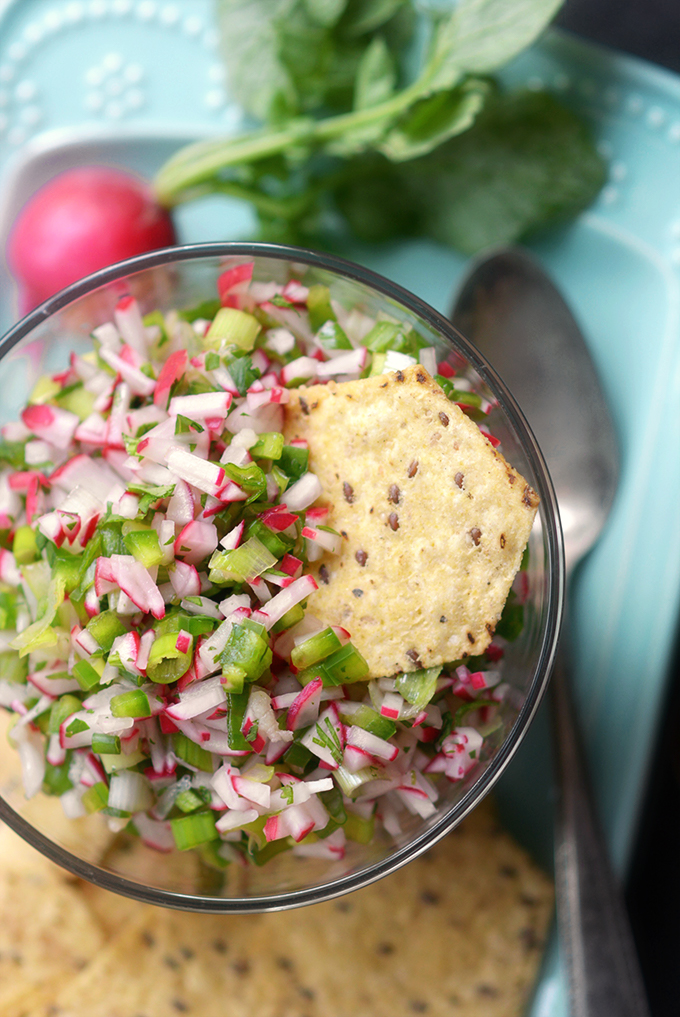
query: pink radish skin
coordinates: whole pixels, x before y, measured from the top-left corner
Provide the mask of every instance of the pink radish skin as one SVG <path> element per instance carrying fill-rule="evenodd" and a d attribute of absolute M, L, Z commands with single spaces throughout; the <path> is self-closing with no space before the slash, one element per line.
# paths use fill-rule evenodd
<path fill-rule="evenodd" d="M 126 172 L 106 166 L 85 166 L 66 170 L 44 185 L 26 204 L 17 217 L 10 234 L 7 251 L 10 269 L 21 289 L 21 312 L 25 313 L 63 288 L 90 273 L 126 258 L 175 243 L 176 239 L 170 214 L 158 205 L 148 183 Z"/>
<path fill-rule="evenodd" d="M 316 678 L 304 687 L 289 707 L 286 719 L 286 726 L 288 730 L 294 731 L 310 725 L 315 722 L 318 718 L 323 682 L 321 678 Z"/>
<path fill-rule="evenodd" d="M 187 366 L 188 354 L 186 350 L 180 350 L 171 354 L 165 362 L 158 377 L 154 394 L 154 404 L 163 409 L 167 407 L 172 386 L 183 377 Z"/>

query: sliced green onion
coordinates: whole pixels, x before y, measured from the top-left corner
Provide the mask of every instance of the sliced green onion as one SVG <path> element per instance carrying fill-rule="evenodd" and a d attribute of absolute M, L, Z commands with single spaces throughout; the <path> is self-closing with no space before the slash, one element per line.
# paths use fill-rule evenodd
<path fill-rule="evenodd" d="M 93 732 L 92 745 L 93 752 L 97 754 L 108 755 L 114 754 L 118 756 L 121 752 L 121 744 L 120 737 L 116 735 Z"/>
<path fill-rule="evenodd" d="M 396 678 L 396 689 L 407 702 L 419 710 L 423 709 L 431 700 L 437 689 L 437 680 L 443 668 L 439 666 L 406 673 L 399 674 Z"/>
<path fill-rule="evenodd" d="M 294 741 L 284 755 L 283 760 L 288 768 L 299 773 L 303 773 L 311 762 L 316 766 L 318 759 L 314 754 L 298 741 Z"/>
<path fill-rule="evenodd" d="M 63 763 L 55 766 L 46 761 L 42 788 L 45 793 L 50 795 L 59 796 L 72 788 L 73 784 L 69 776 L 72 752 L 69 750 Z"/>
<path fill-rule="evenodd" d="M 115 611 L 107 610 L 91 618 L 86 627 L 87 631 L 93 636 L 101 648 L 104 652 L 109 652 L 114 642 L 117 637 L 126 633 L 128 630 Z"/>
<path fill-rule="evenodd" d="M 280 533 L 276 533 L 270 529 L 259 519 L 255 519 L 248 525 L 247 532 L 248 538 L 253 537 L 260 541 L 269 552 L 274 555 L 276 560 L 280 559 L 293 545 L 294 541 L 288 538 L 282 537 Z"/>
<path fill-rule="evenodd" d="M 87 660 L 83 659 L 78 661 L 73 665 L 72 670 L 73 677 L 77 680 L 80 687 L 83 691 L 87 692 L 99 684 L 101 677 L 101 673 Z"/>
<path fill-rule="evenodd" d="M 242 693 L 231 693 L 227 695 L 227 733 L 229 745 L 232 749 L 241 751 L 251 749 L 241 730 L 250 694 L 249 690 Z"/>
<path fill-rule="evenodd" d="M 369 818 L 364 818 L 352 812 L 348 812 L 346 821 L 343 827 L 347 838 L 361 844 L 368 844 L 372 842 L 374 836 L 375 822 L 374 815 Z"/>
<path fill-rule="evenodd" d="M 258 435 L 258 440 L 249 450 L 251 456 L 255 458 L 260 458 L 272 460 L 279 460 L 284 446 L 284 436 L 279 432 L 265 432 Z"/>
<path fill-rule="evenodd" d="M 203 341 L 206 349 L 217 349 L 223 345 L 231 346 L 246 351 L 252 350 L 257 336 L 260 332 L 261 326 L 255 317 L 243 311 L 234 308 L 222 307 L 217 313 Z"/>
<path fill-rule="evenodd" d="M 53 734 L 59 733 L 61 725 L 67 718 L 73 714 L 82 710 L 82 701 L 75 696 L 67 693 L 63 695 L 52 703 L 49 716 L 48 733 Z"/>
<path fill-rule="evenodd" d="M 12 548 L 12 552 L 18 564 L 25 564 L 35 561 L 39 556 L 39 552 L 36 540 L 36 532 L 29 526 L 25 525 L 17 528 L 14 534 Z"/>
<path fill-rule="evenodd" d="M 348 350 L 352 350 L 352 345 L 346 334 L 336 320 L 327 320 L 317 332 L 317 338 L 321 345 L 326 350 L 336 350 L 341 349 Z"/>
<path fill-rule="evenodd" d="M 291 663 L 298 669 L 306 668 L 328 657 L 335 651 L 342 647 L 342 642 L 330 626 L 322 631 L 313 635 L 294 647 L 291 654 Z"/>
<path fill-rule="evenodd" d="M 173 733 L 173 750 L 177 757 L 205 772 L 213 772 L 212 756 L 209 752 L 180 732 Z"/>
<path fill-rule="evenodd" d="M 317 332 L 327 321 L 336 321 L 336 316 L 331 304 L 330 297 L 330 290 L 328 286 L 321 284 L 315 284 L 309 288 L 307 302 L 307 307 L 310 326 L 313 332 Z"/>
<path fill-rule="evenodd" d="M 201 844 L 218 839 L 219 834 L 215 826 L 215 820 L 211 812 L 205 811 L 191 814 L 170 820 L 171 826 L 176 845 L 179 850 L 187 850 Z"/>
<path fill-rule="evenodd" d="M 365 704 L 360 704 L 359 708 L 350 712 L 344 713 L 340 703 L 340 716 L 344 723 L 355 725 L 362 728 L 379 737 L 388 740 L 396 734 L 396 724 L 391 720 Z"/>
<path fill-rule="evenodd" d="M 100 811 L 108 806 L 108 787 L 104 782 L 100 781 L 95 784 L 84 792 L 82 796 L 82 802 L 87 812 L 92 813 Z"/>
<path fill-rule="evenodd" d="M 233 625 L 226 644 L 219 658 L 221 663 L 225 669 L 232 666 L 243 670 L 250 681 L 255 681 L 268 669 L 271 664 L 273 657 L 267 638 L 256 631 L 246 621 Z"/>
<path fill-rule="evenodd" d="M 110 702 L 110 709 L 114 717 L 122 717 L 143 718 L 150 717 L 152 713 L 147 695 L 140 689 L 135 689 L 113 696 Z"/>
<path fill-rule="evenodd" d="M 194 811 L 205 804 L 202 798 L 190 789 L 188 789 L 179 793 L 175 800 L 175 804 L 183 813 L 190 813 Z"/>
<path fill-rule="evenodd" d="M 161 564 L 163 560 L 163 552 L 160 546 L 157 532 L 152 529 L 131 532 L 124 536 L 124 541 L 129 552 L 147 568 Z"/>
<path fill-rule="evenodd" d="M 229 551 L 216 551 L 211 558 L 209 565 L 210 571 L 209 578 L 211 582 L 221 583 L 235 580 L 241 582 L 249 582 L 256 578 L 269 568 L 276 564 L 277 559 L 264 545 L 257 537 L 251 537 L 237 548 Z"/>
<path fill-rule="evenodd" d="M 177 631 L 173 631 L 158 635 L 151 646 L 146 670 L 147 676 L 151 681 L 160 684 L 168 684 L 177 680 L 189 670 L 193 659 L 193 650 L 183 652 L 177 649 Z"/>
<path fill-rule="evenodd" d="M 342 791 L 347 797 L 352 798 L 361 786 L 366 783 L 373 780 L 378 779 L 382 771 L 376 767 L 370 766 L 355 772 L 350 772 L 341 764 L 334 772 L 334 777 Z"/>

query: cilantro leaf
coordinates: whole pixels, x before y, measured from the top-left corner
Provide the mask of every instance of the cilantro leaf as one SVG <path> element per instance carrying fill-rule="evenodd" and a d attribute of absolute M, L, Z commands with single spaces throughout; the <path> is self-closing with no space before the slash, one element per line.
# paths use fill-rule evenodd
<path fill-rule="evenodd" d="M 260 378 L 260 371 L 253 364 L 250 356 L 236 358 L 229 362 L 228 369 L 230 375 L 240 395 L 245 396 L 249 387 L 256 380 Z"/>

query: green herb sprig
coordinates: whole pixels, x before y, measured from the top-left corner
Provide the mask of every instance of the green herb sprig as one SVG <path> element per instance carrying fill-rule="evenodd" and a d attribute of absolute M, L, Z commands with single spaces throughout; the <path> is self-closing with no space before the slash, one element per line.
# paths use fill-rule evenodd
<path fill-rule="evenodd" d="M 167 207 L 216 192 L 249 201 L 258 215 L 260 239 L 334 247 L 349 237 L 378 242 L 401 236 L 426 236 L 471 253 L 490 243 L 513 241 L 540 227 L 569 218 L 591 202 L 604 182 L 605 168 L 582 121 L 547 92 L 503 92 L 493 75 L 537 39 L 559 8 L 562 0 L 461 0 L 450 10 L 416 11 L 411 0 L 220 0 L 218 9 L 231 94 L 260 126 L 238 136 L 201 142 L 183 148 L 163 166 L 155 181 L 157 196 Z"/>

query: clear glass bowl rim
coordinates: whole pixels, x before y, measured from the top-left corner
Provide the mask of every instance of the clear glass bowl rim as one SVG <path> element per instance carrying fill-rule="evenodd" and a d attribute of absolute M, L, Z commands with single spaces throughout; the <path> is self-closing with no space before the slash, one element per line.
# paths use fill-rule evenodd
<path fill-rule="evenodd" d="M 375 290 L 411 310 L 462 353 L 492 391 L 520 439 L 535 478 L 547 555 L 546 567 L 548 574 L 547 619 L 534 678 L 512 729 L 491 762 L 461 800 L 433 826 L 384 859 L 356 873 L 322 884 L 269 896 L 228 898 L 180 893 L 144 885 L 89 863 L 51 841 L 22 817 L 0 795 L 0 818 L 29 844 L 64 869 L 106 890 L 157 906 L 190 911 L 216 913 L 253 913 L 285 910 L 333 899 L 383 878 L 428 850 L 463 820 L 500 778 L 517 750 L 545 694 L 554 662 L 564 607 L 565 579 L 564 551 L 556 496 L 546 463 L 524 415 L 504 382 L 471 342 L 454 327 L 449 320 L 411 292 L 374 271 L 333 254 L 284 245 L 256 242 L 209 242 L 163 248 L 116 263 L 87 276 L 42 303 L 11 328 L 0 341 L 0 360 L 37 326 L 68 305 L 95 290 L 137 272 L 174 263 L 208 258 L 259 257 L 301 263 L 326 270 Z"/>

